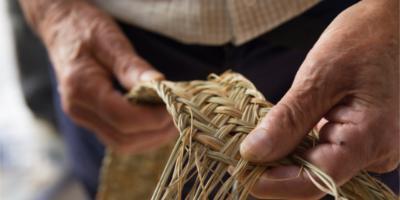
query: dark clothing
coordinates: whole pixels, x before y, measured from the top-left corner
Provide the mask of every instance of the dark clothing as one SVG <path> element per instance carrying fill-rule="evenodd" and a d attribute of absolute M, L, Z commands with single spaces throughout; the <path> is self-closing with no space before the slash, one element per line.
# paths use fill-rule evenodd
<path fill-rule="evenodd" d="M 307 54 L 322 32 L 333 19 L 343 10 L 357 1 L 333 1 L 324 1 L 300 16 L 284 24 L 273 31 L 265 34 L 241 46 L 234 46 L 230 44 L 219 46 L 185 45 L 157 34 L 145 31 L 120 22 L 121 28 L 133 44 L 138 53 L 159 70 L 165 74 L 168 80 L 177 81 L 183 80 L 204 79 L 211 73 L 221 73 L 229 69 L 240 73 L 252 81 L 268 100 L 275 103 L 285 94 L 292 82 L 296 72 Z M 61 129 L 65 135 L 75 172 L 85 185 L 91 196 L 95 195 L 98 182 L 99 169 L 104 152 L 103 147 L 91 133 L 75 125 L 60 110 L 59 96 L 56 103 L 59 112 Z"/>

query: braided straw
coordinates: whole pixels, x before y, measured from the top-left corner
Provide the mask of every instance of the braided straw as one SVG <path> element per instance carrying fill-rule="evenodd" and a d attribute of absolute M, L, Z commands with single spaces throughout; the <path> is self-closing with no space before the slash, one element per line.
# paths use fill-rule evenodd
<path fill-rule="evenodd" d="M 316 187 L 338 199 L 378 199 L 393 200 L 398 198 L 385 185 L 370 176 L 365 172 L 360 173 L 343 186 L 338 187 L 330 177 L 315 166 L 298 156 L 304 151 L 313 147 L 318 141 L 318 134 L 314 131 L 307 135 L 302 142 L 292 154 L 281 160 L 275 162 L 260 164 L 250 163 L 240 157 L 239 145 L 249 132 L 254 129 L 262 117 L 266 115 L 273 105 L 267 101 L 251 82 L 237 73 L 227 72 L 220 76 L 210 75 L 208 81 L 173 82 L 165 81 L 152 82 L 146 83 L 131 91 L 128 96 L 133 103 L 159 103 L 164 102 L 180 133 L 178 139 L 152 197 L 153 200 L 164 199 L 248 199 L 249 190 L 258 179 L 265 169 L 278 166 L 295 164 L 301 167 L 302 171 L 312 180 Z M 232 175 L 227 174 L 228 166 L 233 166 Z"/>
<path fill-rule="evenodd" d="M 97 200 L 116 200 L 149 199 L 156 186 L 158 179 L 162 173 L 163 167 L 166 164 L 169 153 L 172 149 L 172 144 L 156 150 L 135 155 L 118 154 L 110 149 L 107 150 L 102 166 L 100 179 L 100 183 L 96 197 Z"/>

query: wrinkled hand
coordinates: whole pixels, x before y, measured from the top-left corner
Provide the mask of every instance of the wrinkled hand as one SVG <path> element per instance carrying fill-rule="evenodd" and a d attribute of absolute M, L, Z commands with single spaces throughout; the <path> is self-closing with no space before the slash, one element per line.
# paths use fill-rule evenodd
<path fill-rule="evenodd" d="M 166 110 L 160 107 L 151 107 L 131 106 L 122 94 L 113 87 L 112 80 L 114 76 L 127 90 L 141 81 L 148 81 L 154 79 L 162 79 L 163 75 L 153 69 L 151 65 L 136 54 L 128 41 L 111 18 L 91 5 L 83 1 L 72 1 L 73 3 L 63 5 L 54 10 L 44 22 L 40 24 L 39 32 L 46 45 L 52 60 L 59 84 L 59 90 L 62 100 L 63 109 L 77 123 L 94 131 L 101 141 L 119 151 L 127 153 L 135 153 L 158 147 L 168 142 L 175 137 L 177 132 Z"/>
<path fill-rule="evenodd" d="M 308 132 L 320 121 L 320 140 L 319 144 L 305 153 L 304 158 L 323 170 L 333 178 L 337 184 L 341 185 L 349 180 L 361 170 L 366 170 L 379 173 L 388 172 L 396 168 L 399 163 L 399 69 L 399 31 L 398 1 L 363 1 L 346 10 L 335 19 L 323 34 L 308 55 L 298 72 L 291 88 L 278 104 L 272 109 L 253 132 L 249 134 L 241 145 L 241 153 L 244 158 L 256 162 L 265 162 L 277 160 L 291 153 Z M 270 169 L 266 171 L 251 191 L 256 197 L 265 198 L 294 199 L 314 199 L 319 198 L 324 195 L 315 187 L 305 174 L 298 176 L 299 168 L 295 166 L 287 166 Z M 270 178 L 290 178 L 294 178 L 277 181 Z"/>

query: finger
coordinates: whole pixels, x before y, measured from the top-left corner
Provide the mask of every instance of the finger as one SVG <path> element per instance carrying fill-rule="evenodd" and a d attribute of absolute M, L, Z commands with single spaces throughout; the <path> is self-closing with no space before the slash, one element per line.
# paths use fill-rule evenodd
<path fill-rule="evenodd" d="M 168 144 L 175 139 L 178 134 L 178 132 L 174 125 L 171 122 L 170 126 L 166 127 L 165 129 L 148 132 L 138 133 L 129 135 L 129 142 L 119 146 L 115 149 L 117 152 L 125 154 L 131 154 L 132 152 L 137 153 L 141 153 L 147 151 L 151 151 L 160 147 Z"/>
<path fill-rule="evenodd" d="M 357 124 L 365 122 L 365 111 L 361 111 L 361 109 L 357 108 L 357 105 L 344 103 L 341 102 L 341 103 L 335 106 L 327 113 L 325 117 L 329 120 L 328 121 L 340 123 L 348 123 Z"/>
<path fill-rule="evenodd" d="M 359 149 L 368 153 L 363 154 L 368 163 L 366 169 L 369 171 L 377 173 L 383 173 L 388 172 L 396 168 L 398 164 L 399 152 L 396 148 L 389 148 L 392 146 L 397 146 L 399 140 L 391 138 L 383 139 L 385 134 L 379 134 L 379 139 L 373 139 L 375 134 L 372 130 L 379 130 L 382 128 L 374 128 L 373 125 L 381 127 L 379 120 L 380 116 L 364 110 L 358 109 L 356 104 L 351 104 L 351 102 L 347 102 L 346 104 L 341 104 L 334 107 L 326 116 L 330 121 L 336 123 L 330 123 L 324 126 L 325 132 L 336 132 L 334 131 L 326 131 L 329 129 L 333 129 L 342 126 L 353 127 L 352 135 L 348 136 L 353 136 L 357 135 L 358 141 L 362 141 L 364 145 L 363 149 L 361 143 Z M 338 143 L 341 142 L 332 134 L 322 134 L 320 140 L 331 141 Z M 384 143 L 379 142 L 384 140 Z"/>
<path fill-rule="evenodd" d="M 360 134 L 357 126 L 353 124 L 328 122 L 322 127 L 319 136 L 319 145 L 310 150 L 304 155 L 307 160 L 316 165 L 321 167 L 332 174 L 338 177 L 344 177 L 348 174 L 354 174 L 360 170 L 366 165 L 368 158 L 369 145 L 371 138 L 366 138 L 360 139 L 362 134 Z M 339 184 L 342 184 L 344 180 L 340 178 L 336 180 Z M 341 167 L 334 168 L 340 163 Z M 331 159 L 331 155 L 338 159 Z"/>
<path fill-rule="evenodd" d="M 320 132 L 321 128 L 327 123 L 328 123 L 328 120 L 326 118 L 322 118 L 317 124 L 316 127 L 316 131 L 319 132 Z"/>
<path fill-rule="evenodd" d="M 253 187 L 250 192 L 253 196 L 262 199 L 298 199 L 296 200 L 304 199 L 308 200 L 315 199 L 319 199 L 325 194 L 314 186 L 307 176 L 301 168 L 297 166 L 292 165 L 290 166 L 282 166 L 266 170 Z"/>
<path fill-rule="evenodd" d="M 102 119 L 97 116 L 97 114 L 87 109 L 83 108 L 79 106 L 73 106 L 68 114 L 72 117 L 71 118 L 72 120 L 79 125 L 80 125 L 96 133 L 97 136 L 100 140 L 104 144 L 108 146 L 113 147 L 117 146 L 122 140 L 116 132 L 115 129 Z"/>
<path fill-rule="evenodd" d="M 135 132 L 141 132 L 154 130 L 161 129 L 165 128 L 168 124 L 172 123 L 172 119 L 164 107 L 160 106 L 139 106 L 133 105 L 126 100 L 121 94 L 113 90 L 111 90 L 100 95 L 99 93 L 96 99 L 97 105 L 96 109 L 99 114 L 104 119 L 109 122 L 117 129 L 124 133 Z"/>
<path fill-rule="evenodd" d="M 306 200 L 314 199 L 318 199 L 325 194 L 312 184 L 312 182 L 308 179 L 308 175 L 304 173 L 304 169 L 298 166 L 292 165 L 288 165 L 286 166 L 281 166 L 267 169 L 258 179 L 256 183 L 252 187 L 250 190 L 251 195 L 260 199 L 308 199 Z M 245 172 L 238 176 L 236 174 L 236 178 L 243 183 L 248 179 L 249 172 Z M 234 167 L 230 166 L 227 171 L 232 175 L 234 175 Z M 297 190 L 298 185 L 301 185 L 303 189 L 301 190 Z M 291 194 L 286 194 L 289 190 Z"/>
<path fill-rule="evenodd" d="M 330 176 L 335 182 L 339 186 L 345 183 L 361 170 L 365 160 L 363 154 L 366 154 L 365 148 L 362 148 L 362 142 L 357 141 L 356 134 L 353 134 L 355 129 L 350 125 L 346 125 L 338 123 L 327 123 L 322 128 L 320 134 L 320 139 L 322 143 L 311 149 L 304 154 L 304 158 Z M 319 198 L 324 195 L 313 183 L 304 171 L 299 175 L 300 168 L 296 166 L 283 166 L 266 171 L 254 187 L 252 191 L 255 196 L 265 198 L 301 199 L 314 199 Z M 289 189 L 292 192 L 288 193 Z"/>
<path fill-rule="evenodd" d="M 254 196 L 261 198 L 297 199 L 318 199 L 325 195 L 325 193 L 316 187 L 307 173 L 297 166 L 283 166 L 268 170 L 263 174 L 259 180 L 254 186 L 251 192 Z M 347 155 L 350 153 L 338 149 L 331 144 L 321 144 L 306 156 L 310 162 L 330 176 L 336 183 L 338 187 L 349 180 L 357 173 L 355 169 L 354 164 L 351 160 L 352 156 Z M 313 174 L 312 173 L 314 179 L 321 183 L 323 183 Z"/>
<path fill-rule="evenodd" d="M 119 82 L 127 89 L 131 89 L 136 84 L 141 81 L 159 80 L 164 79 L 164 75 L 154 69 L 150 64 L 139 56 L 133 49 L 129 41 L 114 23 L 108 23 L 107 26 L 99 27 L 95 38 L 93 44 L 95 48 L 94 54 L 98 60 L 115 74 Z"/>
<path fill-rule="evenodd" d="M 258 125 L 245 139 L 241 145 L 241 155 L 246 159 L 255 162 L 266 162 L 275 160 L 283 157 L 293 151 L 303 138 L 309 132 L 331 107 L 335 105 L 340 99 L 334 93 L 325 88 L 325 84 L 321 86 L 319 82 L 312 82 L 299 83 L 291 88 L 278 104 L 272 108 L 270 112 L 264 117 Z"/>
<path fill-rule="evenodd" d="M 98 137 L 104 144 L 117 151 L 123 153 L 139 153 L 151 150 L 166 144 L 170 142 L 177 135 L 177 131 L 173 124 L 165 128 L 160 130 L 140 133 L 128 134 L 123 134 L 119 132 L 100 118 L 94 113 L 84 108 L 76 106 L 71 114 L 73 116 L 73 120 L 79 124 L 95 132 Z"/>
<path fill-rule="evenodd" d="M 167 126 L 172 120 L 164 107 L 155 107 L 135 106 L 129 103 L 127 99 L 121 94 L 113 88 L 110 78 L 107 72 L 93 60 L 87 59 L 82 63 L 86 66 L 67 74 L 61 84 L 60 91 L 62 94 L 64 110 L 68 113 L 68 111 L 72 105 L 80 104 L 83 107 L 89 108 L 104 120 L 111 124 L 116 129 L 121 132 L 125 133 L 140 132 L 161 129 Z"/>
<path fill-rule="evenodd" d="M 381 174 L 390 172 L 395 170 L 399 168 L 398 159 L 399 161 L 399 156 L 393 156 L 389 155 L 385 157 L 382 157 L 381 159 L 370 165 L 366 168 L 367 171 Z"/>

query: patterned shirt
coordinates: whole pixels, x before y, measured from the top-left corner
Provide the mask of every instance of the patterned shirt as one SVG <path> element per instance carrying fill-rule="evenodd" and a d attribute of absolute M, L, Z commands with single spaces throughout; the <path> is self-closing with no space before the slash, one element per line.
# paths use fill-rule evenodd
<path fill-rule="evenodd" d="M 242 44 L 273 29 L 288 20 L 300 14 L 319 2 L 319 0 L 93 0 L 95 4 L 109 13 L 118 19 L 128 23 L 169 37 L 184 43 L 193 44 L 216 45 L 226 44 L 230 42 L 236 45 Z"/>

